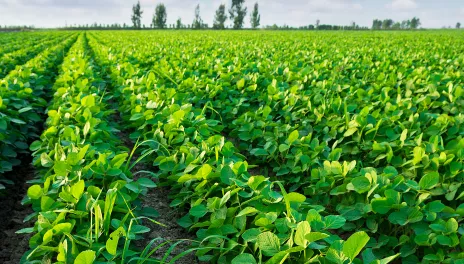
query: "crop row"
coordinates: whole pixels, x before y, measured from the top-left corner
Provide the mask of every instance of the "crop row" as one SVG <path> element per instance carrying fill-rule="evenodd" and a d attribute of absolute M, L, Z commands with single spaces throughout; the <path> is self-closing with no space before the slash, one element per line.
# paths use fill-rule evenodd
<path fill-rule="evenodd" d="M 2 56 L 0 62 L 0 78 L 4 77 L 12 70 L 17 66 L 25 63 L 33 58 L 38 54 L 50 46 L 58 44 L 64 40 L 69 37 L 69 34 L 63 35 L 60 34 L 55 36 L 48 40 L 44 40 L 37 44 L 32 40 L 23 43 L 23 48 L 10 53 L 8 53 Z"/>
<path fill-rule="evenodd" d="M 36 220 L 32 228 L 23 229 L 18 233 L 34 233 L 29 242 L 31 249 L 25 253 L 23 260 L 28 263 L 42 262 L 65 263 L 123 263 L 136 260 L 143 257 L 145 253 L 133 251 L 130 246 L 131 241 L 139 238 L 140 234 L 148 232 L 149 228 L 138 224 L 143 216 L 153 216 L 153 209 L 139 207 L 138 196 L 154 185 L 152 180 L 141 178 L 136 181 L 132 180 L 130 157 L 128 150 L 121 143 L 116 135 L 117 131 L 110 123 L 111 110 L 107 108 L 107 88 L 104 80 L 99 77 L 100 69 L 93 59 L 85 34 L 80 34 L 77 41 L 70 50 L 61 67 L 61 72 L 53 87 L 54 96 L 47 109 L 48 118 L 40 140 L 33 142 L 30 147 L 34 158 L 33 164 L 38 168 L 39 176 L 28 190 L 24 203 L 31 204 L 35 212 L 27 218 Z"/>
<path fill-rule="evenodd" d="M 28 35 L 24 36 L 21 40 L 16 39 L 16 38 L 12 39 L 0 47 L 0 56 L 4 56 L 3 55 L 20 49 L 24 47 L 25 43 L 27 43 L 31 45 L 35 45 L 45 40 L 50 38 L 52 35 L 46 34 L 31 34 L 33 35 Z"/>
<path fill-rule="evenodd" d="M 27 153 L 28 145 L 31 141 L 39 137 L 40 129 L 38 128 L 42 121 L 42 117 L 47 103 L 46 99 L 51 87 L 58 66 L 63 59 L 63 56 L 71 46 L 76 39 L 75 35 L 69 37 L 61 43 L 55 46 L 51 46 L 23 65 L 19 66 L 0 81 L 0 175 L 8 171 L 11 171 L 13 166 L 19 165 L 20 161 L 18 155 Z"/>
<path fill-rule="evenodd" d="M 120 111 L 134 129 L 133 137 L 154 138 L 162 146 L 154 159 L 163 183 L 174 186 L 174 205 L 189 204 L 193 209 L 205 202 L 208 213 L 216 213 L 208 199 L 212 199 L 216 178 L 200 180 L 196 171 L 203 163 L 210 164 L 212 175 L 219 176 L 222 170 L 214 167 L 232 160 L 249 161 L 272 179 L 282 181 L 285 187 L 306 195 L 300 205 L 305 217 L 311 208 L 323 216 L 336 215 L 344 222 L 329 233 L 343 235 L 358 230 L 365 230 L 372 237 L 362 255 L 365 262 L 398 254 L 407 262 L 415 263 L 421 260 L 450 262 L 464 258 L 457 248 L 464 247 L 462 225 L 464 214 L 462 181 L 463 177 L 463 78 L 461 72 L 463 43 L 452 36 L 432 36 L 419 34 L 390 40 L 369 38 L 343 40 L 350 45 L 342 46 L 335 41 L 324 44 L 325 38 L 317 39 L 309 44 L 295 44 L 300 37 L 296 35 L 280 44 L 264 36 L 254 49 L 242 41 L 228 40 L 228 47 L 206 36 L 188 36 L 191 40 L 177 36 L 157 40 L 156 44 L 126 46 L 125 37 L 109 35 L 95 37 L 112 48 L 103 58 L 113 58 L 113 79 L 123 101 Z M 219 235 L 211 217 L 209 222 L 194 212 L 180 221 L 184 226 L 207 229 L 209 235 Z M 233 142 L 236 148 L 231 149 L 231 156 L 221 157 L 221 150 Z M 291 237 L 277 229 L 281 245 L 292 241 Z M 276 230 L 277 224 L 273 220 L 260 231 Z M 254 206 L 259 211 L 280 214 L 278 209 L 264 209 Z M 320 232 L 320 221 L 310 222 L 311 228 Z M 221 142 L 223 134 L 235 140 Z M 232 188 L 236 182 L 226 181 L 222 183 Z M 228 191 L 223 191 L 216 198 L 221 199 Z M 290 47 L 296 51 L 292 53 L 285 51 Z M 252 224 L 261 223 L 258 216 Z"/>

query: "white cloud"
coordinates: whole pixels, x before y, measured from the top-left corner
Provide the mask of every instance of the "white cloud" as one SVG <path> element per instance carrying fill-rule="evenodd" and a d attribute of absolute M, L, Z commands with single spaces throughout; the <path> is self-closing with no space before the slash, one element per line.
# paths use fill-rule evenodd
<path fill-rule="evenodd" d="M 359 3 L 351 0 L 309 0 L 308 5 L 309 10 L 313 12 L 328 12 L 344 10 L 361 10 L 363 6 Z"/>
<path fill-rule="evenodd" d="M 416 9 L 418 6 L 415 0 L 393 0 L 392 3 L 388 4 L 387 5 L 388 8 L 399 11 L 406 11 L 414 9 Z"/>

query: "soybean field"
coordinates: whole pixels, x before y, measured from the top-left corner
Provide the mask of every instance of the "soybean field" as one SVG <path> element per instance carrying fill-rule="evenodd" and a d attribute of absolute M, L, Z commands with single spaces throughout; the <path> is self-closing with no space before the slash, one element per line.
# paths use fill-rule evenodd
<path fill-rule="evenodd" d="M 457 31 L 378 32 L 226 31 L 51 31 L 0 34 L 0 223 L 0 263 L 250 263 L 368 263 L 464 263 L 464 33 Z"/>

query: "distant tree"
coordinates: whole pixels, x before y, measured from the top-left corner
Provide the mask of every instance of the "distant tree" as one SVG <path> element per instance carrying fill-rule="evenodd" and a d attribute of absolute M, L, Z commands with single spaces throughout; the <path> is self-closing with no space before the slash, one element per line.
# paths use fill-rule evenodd
<path fill-rule="evenodd" d="M 318 18 L 316 21 L 316 27 L 315 25 L 316 29 L 319 29 L 320 21 Z"/>
<path fill-rule="evenodd" d="M 459 21 L 456 25 L 456 29 L 460 29 L 461 25 L 461 24 Z"/>
<path fill-rule="evenodd" d="M 182 25 L 181 18 L 179 17 L 176 22 L 176 29 L 178 29 L 182 28 Z"/>
<path fill-rule="evenodd" d="M 258 3 L 255 3 L 253 11 L 251 14 L 251 25 L 254 30 L 260 26 L 260 16 L 258 8 L 259 8 Z"/>
<path fill-rule="evenodd" d="M 234 29 L 239 29 L 243 28 L 244 23 L 244 19 L 246 15 L 247 12 L 247 8 L 243 6 L 245 1 L 246 0 L 232 0 L 232 5 L 230 9 L 229 10 L 230 19 L 232 20 Z"/>
<path fill-rule="evenodd" d="M 399 22 L 397 22 L 392 25 L 392 29 L 397 30 L 401 29 L 401 23 Z"/>
<path fill-rule="evenodd" d="M 152 21 L 156 28 L 162 29 L 166 28 L 166 24 L 167 16 L 166 8 L 164 4 L 158 4 L 156 7 L 154 16 L 153 17 Z"/>
<path fill-rule="evenodd" d="M 200 15 L 200 5 L 198 4 L 195 9 L 195 17 L 193 23 L 193 28 L 196 29 L 201 29 L 203 22 Z"/>
<path fill-rule="evenodd" d="M 356 28 L 356 23 L 354 20 L 351 25 L 351 30 L 355 30 Z"/>
<path fill-rule="evenodd" d="M 407 20 L 403 20 L 401 23 L 401 29 L 407 29 L 408 27 L 408 21 Z"/>
<path fill-rule="evenodd" d="M 393 24 L 394 23 L 392 19 L 385 19 L 382 23 L 382 29 L 391 29 L 391 28 Z"/>
<path fill-rule="evenodd" d="M 217 10 L 216 12 L 214 21 L 213 26 L 214 29 L 225 29 L 225 21 L 227 20 L 226 9 L 224 4 L 221 4 Z"/>
<path fill-rule="evenodd" d="M 382 21 L 377 19 L 376 18 L 373 22 L 372 29 L 375 30 L 380 30 L 382 26 Z"/>
<path fill-rule="evenodd" d="M 133 25 L 134 28 L 139 29 L 141 28 L 141 19 L 143 12 L 141 9 L 140 2 L 138 1 L 136 5 L 134 5 L 132 9 L 133 11 L 132 17 L 131 18 Z"/>
<path fill-rule="evenodd" d="M 414 17 L 411 21 L 410 24 L 410 28 L 412 29 L 416 29 L 420 27 L 421 23 L 419 18 Z"/>

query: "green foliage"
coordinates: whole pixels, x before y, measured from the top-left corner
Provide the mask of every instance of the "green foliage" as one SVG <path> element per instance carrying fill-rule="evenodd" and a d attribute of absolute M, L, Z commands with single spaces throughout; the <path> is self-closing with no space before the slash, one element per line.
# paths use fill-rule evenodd
<path fill-rule="evenodd" d="M 131 244 L 150 230 L 142 222 L 150 208 L 140 208 L 139 197 L 158 184 L 171 188 L 172 207 L 185 212 L 177 222 L 198 237 L 192 247 L 170 261 L 194 251 L 200 261 L 215 263 L 349 263 L 430 262 L 457 263 L 462 261 L 464 208 L 463 135 L 462 41 L 452 33 L 432 32 L 349 34 L 322 33 L 318 34 L 260 32 L 258 42 L 255 35 L 244 32 L 200 32 L 180 34 L 176 32 L 128 32 L 126 36 L 107 31 L 80 35 L 61 67 L 60 75 L 49 92 L 31 84 L 40 83 L 34 72 L 24 71 L 24 81 L 14 94 L 14 80 L 0 93 L 0 110 L 9 118 L 0 117 L 0 131 L 19 132 L 21 140 L 6 141 L 7 149 L 1 152 L 9 162 L 18 148 L 24 151 L 31 139 L 38 139 L 29 146 L 39 173 L 23 201 L 35 211 L 28 219 L 36 220 L 34 226 L 17 232 L 34 234 L 24 259 L 57 263 L 146 262 L 158 249 L 153 243 L 172 244 L 154 240 L 141 252 Z M 131 140 L 139 139 L 133 152 L 122 146 L 110 117 L 109 99 L 117 101 L 123 125 L 131 131 Z M 41 122 L 22 117 L 46 107 L 47 120 L 40 137 L 27 132 Z M 134 180 L 132 170 L 139 161 L 153 167 L 149 176 L 160 179 L 157 184 L 147 177 Z M 22 102 L 22 91 L 37 99 Z M 50 52 L 50 63 L 60 63 Z M 43 99 L 47 93 L 54 96 L 49 102 Z M 165 262 L 172 250 L 168 251 L 160 262 Z M 47 62 L 40 68 L 53 69 Z"/>
<path fill-rule="evenodd" d="M 236 252 L 247 253 L 242 258 L 273 262 L 309 260 L 341 263 L 355 261 L 387 263 L 396 260 L 412 263 L 435 258 L 453 262 L 464 257 L 452 248 L 460 246 L 461 237 L 459 225 L 462 221 L 462 146 L 462 81 L 458 68 L 461 43 L 451 34 L 444 35 L 417 32 L 401 35 L 401 47 L 415 47 L 401 50 L 397 46 L 400 39 L 379 39 L 382 33 L 344 35 L 330 34 L 314 35 L 311 43 L 299 42 L 306 34 L 263 33 L 258 47 L 252 48 L 243 44 L 243 40 L 254 40 L 249 34 L 231 32 L 227 36 L 220 33 L 221 41 L 230 41 L 230 47 L 219 49 L 220 42 L 212 39 L 203 42 L 202 46 L 193 45 L 214 33 L 199 33 L 182 36 L 166 33 L 164 44 L 171 47 L 169 51 L 163 50 L 164 58 L 149 59 L 162 50 L 142 49 L 123 55 L 125 37 L 118 43 L 109 40 L 119 37 L 110 33 L 92 35 L 91 44 L 96 47 L 98 58 L 110 68 L 124 123 L 133 129 L 135 137 L 141 136 L 157 142 L 152 161 L 161 183 L 172 188 L 172 206 L 186 208 L 188 212 L 178 223 L 195 232 L 204 247 L 195 254 L 203 261 L 243 261 Z M 443 55 L 441 73 L 422 66 L 438 53 Z M 179 58 L 177 54 L 202 54 L 187 58 Z M 182 39 L 191 44 L 175 45 L 174 40 Z M 237 50 L 246 55 L 233 60 Z M 424 46 L 430 37 L 433 50 Z M 329 36 L 335 40 L 333 45 L 325 41 Z M 284 52 L 289 49 L 297 50 L 295 55 Z M 339 53 L 328 52 L 336 46 Z M 341 47 L 336 41 L 350 44 Z M 419 62 L 414 54 L 421 54 Z"/>

